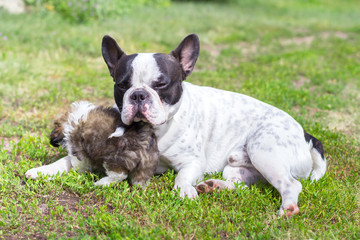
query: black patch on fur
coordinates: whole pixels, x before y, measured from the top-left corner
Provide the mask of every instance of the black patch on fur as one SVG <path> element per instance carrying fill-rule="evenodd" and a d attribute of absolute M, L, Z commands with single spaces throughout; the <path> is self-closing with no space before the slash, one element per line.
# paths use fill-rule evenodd
<path fill-rule="evenodd" d="M 304 134 L 306 142 L 309 143 L 311 139 L 313 146 L 321 155 L 322 159 L 325 159 L 324 154 L 324 149 L 322 143 L 317 139 L 311 135 L 304 131 Z"/>
<path fill-rule="evenodd" d="M 65 114 L 63 115 L 54 121 L 54 127 L 50 135 L 50 144 L 55 147 L 59 147 L 60 145 L 64 145 L 64 139 L 65 137 L 63 133 L 64 124 L 67 120 L 67 114 Z"/>
<path fill-rule="evenodd" d="M 162 75 L 158 80 L 153 83 L 152 87 L 159 95 L 162 100 L 168 104 L 172 105 L 176 104 L 179 100 L 181 96 L 183 91 L 182 86 L 183 76 L 183 72 L 181 66 L 178 61 L 175 60 L 172 56 L 165 54 L 157 53 L 153 55 L 155 59 Z M 159 82 L 162 83 L 162 87 L 157 87 L 159 84 Z"/>
<path fill-rule="evenodd" d="M 125 94 L 125 93 L 131 86 L 131 80 L 133 72 L 132 66 L 131 66 L 133 61 L 137 55 L 138 54 L 134 54 L 126 56 L 125 56 L 121 58 L 119 62 L 117 63 L 113 79 L 115 83 L 114 86 L 114 96 L 116 104 L 120 111 L 121 113 L 123 102 L 123 98 Z"/>
<path fill-rule="evenodd" d="M 108 67 L 111 76 L 114 77 L 114 73 L 116 66 L 118 62 L 122 57 L 126 55 L 123 50 L 119 47 L 116 41 L 111 37 L 107 35 L 106 34 L 103 38 L 102 43 L 102 53 L 104 60 L 106 63 Z"/>
<path fill-rule="evenodd" d="M 64 138 L 64 135 L 56 137 L 50 137 L 50 144 L 54 147 L 58 147 L 63 144 L 62 143 L 62 142 Z"/>

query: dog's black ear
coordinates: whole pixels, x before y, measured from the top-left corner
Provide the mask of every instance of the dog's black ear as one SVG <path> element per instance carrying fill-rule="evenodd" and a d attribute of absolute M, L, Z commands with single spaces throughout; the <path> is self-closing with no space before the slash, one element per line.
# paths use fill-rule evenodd
<path fill-rule="evenodd" d="M 105 61 L 109 69 L 110 73 L 110 74 L 114 79 L 114 74 L 115 68 L 117 63 L 121 57 L 126 55 L 118 45 L 116 41 L 111 37 L 107 35 L 106 34 L 103 38 L 102 43 L 102 54 Z"/>
<path fill-rule="evenodd" d="M 172 51 L 171 51 L 170 55 L 174 56 L 180 63 L 185 74 L 185 78 L 191 74 L 193 70 L 195 64 L 199 55 L 200 48 L 200 44 L 198 36 L 195 34 L 191 34 L 184 38 L 177 48 Z"/>

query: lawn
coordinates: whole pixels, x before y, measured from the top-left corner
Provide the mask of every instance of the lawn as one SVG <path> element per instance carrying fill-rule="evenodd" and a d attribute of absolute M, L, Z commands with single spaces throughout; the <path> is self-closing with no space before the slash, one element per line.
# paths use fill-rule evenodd
<path fill-rule="evenodd" d="M 0 238 L 11 239 L 29 238 L 50 239 L 68 238 L 187 239 L 232 239 L 236 238 L 279 239 L 360 239 L 360 233 L 360 26 L 360 2 L 356 0 L 341 1 L 331 0 L 241 0 L 222 4 L 207 2 L 173 2 L 168 6 L 138 8 L 118 16 L 111 16 L 81 24 L 72 23 L 52 12 L 30 10 L 24 15 L 10 15 L 0 10 Z M 91 173 L 82 174 L 72 171 L 51 181 L 46 179 L 26 180 L 24 174 L 28 169 L 53 162 L 66 154 L 65 150 L 51 147 L 48 138 L 54 118 L 69 108 L 71 102 L 84 99 L 97 104 L 113 105 L 113 84 L 101 55 L 100 46 L 103 35 L 108 34 L 115 38 L 125 52 L 170 52 L 188 33 L 198 33 L 201 43 L 201 53 L 194 71 L 186 81 L 247 94 L 285 110 L 304 126 L 305 130 L 323 142 L 328 165 L 327 174 L 316 183 L 302 179 L 303 190 L 299 198 L 300 214 L 290 219 L 278 216 L 281 195 L 270 185 L 257 185 L 250 188 L 199 196 L 196 200 L 181 199 L 171 192 L 176 173 L 169 172 L 161 176 L 155 176 L 147 189 L 130 188 L 126 182 L 103 188 L 97 187 L 92 183 L 100 177 Z M 221 173 L 205 176 L 221 178 Z"/>

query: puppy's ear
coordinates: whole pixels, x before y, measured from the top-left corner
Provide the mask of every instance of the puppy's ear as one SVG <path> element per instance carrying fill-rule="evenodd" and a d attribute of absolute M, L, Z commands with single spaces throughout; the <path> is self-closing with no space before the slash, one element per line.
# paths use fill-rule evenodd
<path fill-rule="evenodd" d="M 111 37 L 107 35 L 106 34 L 103 38 L 102 43 L 102 54 L 105 61 L 109 69 L 110 73 L 110 74 L 114 79 L 114 74 L 115 68 L 117 63 L 121 57 L 126 55 L 118 45 L 116 41 Z"/>
<path fill-rule="evenodd" d="M 200 44 L 198 36 L 195 34 L 191 34 L 184 38 L 177 48 L 172 51 L 171 51 L 170 55 L 174 56 L 179 62 L 185 74 L 185 78 L 191 74 L 193 70 L 195 64 L 199 55 L 200 48 Z"/>
<path fill-rule="evenodd" d="M 63 115 L 54 121 L 54 127 L 50 135 L 50 144 L 55 147 L 58 147 L 64 143 L 64 139 L 65 137 L 63 131 L 64 133 L 64 124 L 67 120 L 68 114 L 65 114 Z"/>

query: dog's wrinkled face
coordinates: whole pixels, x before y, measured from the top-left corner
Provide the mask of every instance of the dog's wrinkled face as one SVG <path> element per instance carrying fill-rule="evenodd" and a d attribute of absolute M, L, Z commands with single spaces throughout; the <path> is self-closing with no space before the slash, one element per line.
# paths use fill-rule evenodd
<path fill-rule="evenodd" d="M 130 55 L 126 55 L 117 44 L 116 41 L 109 36 L 104 36 L 102 44 L 102 52 L 104 59 L 115 82 L 114 91 L 115 101 L 121 113 L 122 121 L 129 126 L 133 122 L 144 121 L 156 126 L 160 125 L 166 122 L 176 111 L 177 104 L 181 98 L 182 92 L 182 82 L 192 71 L 199 54 L 199 41 L 197 35 L 189 35 L 180 43 L 178 47 L 169 54 L 155 53 L 142 53 Z"/>

